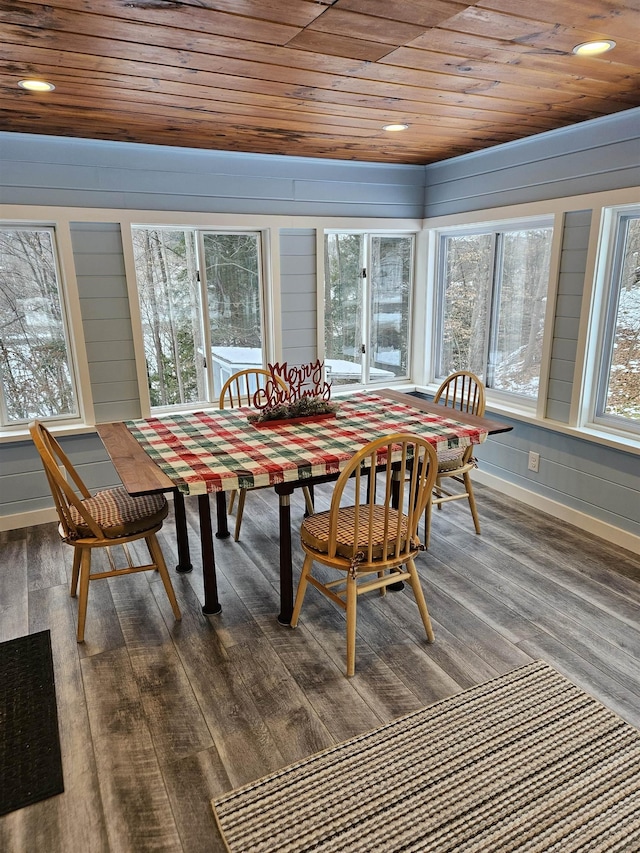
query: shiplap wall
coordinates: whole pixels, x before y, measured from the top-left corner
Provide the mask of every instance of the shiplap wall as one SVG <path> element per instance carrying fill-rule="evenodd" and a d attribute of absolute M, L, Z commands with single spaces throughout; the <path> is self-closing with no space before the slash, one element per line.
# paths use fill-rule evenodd
<path fill-rule="evenodd" d="M 431 217 L 604 191 L 640 185 L 640 108 L 637 108 L 487 149 L 426 166 L 425 215 Z"/>
<path fill-rule="evenodd" d="M 315 228 L 295 228 L 295 216 L 326 216 L 400 218 L 421 218 L 424 200 L 424 168 L 417 166 L 396 166 L 207 151 L 20 134 L 0 133 L 0 204 L 252 214 L 281 214 L 291 216 L 292 228 L 281 229 L 280 243 L 282 359 L 297 364 L 316 358 L 316 315 Z M 120 231 L 117 223 L 76 222 L 70 226 L 96 420 L 100 422 L 140 417 L 130 314 Z M 52 503 L 43 472 L 30 442 L 0 443 L 0 515 L 2 527 L 10 527 L 14 518 L 27 520 Z M 80 464 L 93 487 L 113 485 L 117 478 L 97 436 L 65 436 L 63 446 L 74 462 Z"/>
<path fill-rule="evenodd" d="M 226 213 L 337 216 L 376 216 L 394 218 L 421 218 L 424 204 L 424 168 L 419 166 L 401 166 L 290 157 L 245 154 L 23 134 L 0 133 L 0 201 L 4 204 L 24 204 L 138 210 L 159 210 Z"/>
<path fill-rule="evenodd" d="M 396 167 L 145 146 L 0 133 L 0 203 L 159 210 L 291 214 L 291 227 L 280 231 L 282 358 L 293 363 L 312 359 L 316 332 L 315 229 L 295 227 L 295 215 L 407 217 L 434 216 L 640 185 L 638 161 L 639 109 L 426 167 Z M 514 420 L 514 431 L 486 442 L 481 451 L 481 471 L 575 509 L 639 536 L 638 456 Z M 99 223 L 75 223 L 72 234 L 92 387 L 99 421 L 138 416 L 138 401 L 130 396 L 135 383 L 128 303 L 118 225 Z M 590 211 L 580 210 L 566 216 L 547 415 L 566 424 L 572 383 L 579 304 L 582 292 Z M 51 505 L 44 479 L 29 443 L 0 444 L 0 514 L 10 518 Z M 66 437 L 64 446 L 94 487 L 113 484 L 113 471 L 96 436 Z M 525 468 L 529 449 L 541 452 L 540 473 L 534 474 Z"/>
<path fill-rule="evenodd" d="M 280 229 L 280 272 L 281 294 L 282 350 L 282 360 L 290 365 L 310 363 L 317 357 L 316 249 L 316 229 Z"/>
<path fill-rule="evenodd" d="M 502 420 L 514 426 L 512 432 L 497 435 L 478 449 L 479 479 L 485 473 L 500 479 L 612 526 L 640 535 L 640 458 L 610 447 L 565 435 L 501 416 Z M 540 452 L 540 465 L 538 474 L 527 470 L 529 450 Z"/>
<path fill-rule="evenodd" d="M 568 424 L 576 356 L 577 342 L 586 268 L 591 216 L 591 211 L 568 211 L 565 216 L 558 284 L 546 410 L 546 417 Z"/>
<path fill-rule="evenodd" d="M 427 180 L 425 209 L 427 217 L 440 216 L 639 186 L 640 182 L 640 109 L 636 109 L 584 123 L 425 167 Z M 561 431 L 513 420 L 514 431 L 493 438 L 480 449 L 478 478 L 495 485 L 496 479 L 640 537 L 640 456 L 576 437 Z M 568 424 L 572 391 L 592 210 L 569 211 L 565 216 L 546 409 L 546 417 L 561 424 Z M 540 468 L 538 473 L 527 470 L 529 450 L 540 452 Z"/>
<path fill-rule="evenodd" d="M 71 223 L 71 233 L 74 259 L 86 345 L 96 423 L 137 418 L 141 416 L 129 303 L 119 223 Z"/>

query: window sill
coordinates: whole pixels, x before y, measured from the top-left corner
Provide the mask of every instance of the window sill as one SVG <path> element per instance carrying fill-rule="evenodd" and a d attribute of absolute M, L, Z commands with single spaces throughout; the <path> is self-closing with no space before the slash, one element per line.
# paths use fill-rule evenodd
<path fill-rule="evenodd" d="M 61 425 L 55 424 L 46 424 L 47 428 L 57 437 L 71 435 L 77 435 L 95 433 L 95 426 L 91 426 L 83 423 Z M 24 442 L 32 440 L 27 425 L 18 427 L 5 429 L 0 431 L 0 444 Z"/>
<path fill-rule="evenodd" d="M 549 419 L 539 418 L 531 407 L 506 405 L 502 402 L 488 399 L 486 408 L 489 413 L 518 421 L 552 431 L 564 434 L 590 442 L 594 444 L 598 444 L 635 455 L 640 455 L 640 440 L 634 435 L 606 430 L 593 425 L 579 427 L 573 426 Z M 438 386 L 415 386 L 415 390 L 433 396 Z"/>

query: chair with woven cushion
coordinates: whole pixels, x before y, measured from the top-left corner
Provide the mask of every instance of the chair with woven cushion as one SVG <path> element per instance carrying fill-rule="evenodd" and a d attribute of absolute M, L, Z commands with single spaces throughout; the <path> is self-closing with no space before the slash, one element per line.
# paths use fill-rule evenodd
<path fill-rule="evenodd" d="M 427 506 L 425 517 L 425 539 L 427 546 L 430 539 L 431 513 L 433 505 L 440 509 L 444 503 L 467 498 L 474 523 L 476 533 L 481 534 L 480 525 L 470 473 L 477 465 L 473 455 L 474 449 L 471 445 L 465 448 L 442 451 L 438 453 L 438 472 L 431 502 Z M 434 402 L 455 410 L 483 417 L 485 410 L 485 392 L 483 383 L 476 375 L 468 371 L 457 371 L 444 380 L 434 396 Z M 443 482 L 450 478 L 462 485 L 464 490 L 451 491 L 443 486 Z"/>
<path fill-rule="evenodd" d="M 305 557 L 290 625 L 296 628 L 308 583 L 312 585 L 346 611 L 347 676 L 355 673 L 356 609 L 358 596 L 376 589 L 384 596 L 387 586 L 406 580 L 412 589 L 429 642 L 433 642 L 434 636 L 427 607 L 415 564 L 415 558 L 423 548 L 418 539 L 418 524 L 432 493 L 437 471 L 436 451 L 429 442 L 416 436 L 401 433 L 381 437 L 369 443 L 355 454 L 336 482 L 329 510 L 306 517 L 301 526 L 301 542 Z M 338 571 L 340 578 L 326 582 L 311 573 L 315 562 Z M 377 466 L 378 473 L 371 477 Z"/>
<path fill-rule="evenodd" d="M 289 388 L 282 378 L 263 368 L 252 368 L 239 371 L 227 379 L 220 393 L 219 404 L 219 409 L 247 406 L 261 408 L 266 404 L 275 383 L 276 389 L 289 397 Z M 247 489 L 241 487 L 237 492 L 232 492 L 229 503 L 229 513 L 233 510 L 236 494 L 238 494 L 238 502 L 234 535 L 235 542 L 239 539 Z M 308 487 L 302 487 L 308 512 L 313 513 L 313 501 Z"/>
<path fill-rule="evenodd" d="M 30 424 L 30 433 L 42 461 L 59 519 L 59 532 L 62 540 L 74 548 L 71 587 L 71 596 L 76 597 L 79 581 L 79 594 L 77 640 L 83 643 L 86 618 L 89 585 L 90 581 L 142 571 L 158 570 L 177 621 L 182 618 L 165 562 L 156 535 L 168 513 L 168 503 L 162 494 L 131 497 L 122 486 L 91 494 L 57 441 L 42 423 L 35 421 Z M 127 544 L 141 539 L 145 540 L 152 562 L 134 566 Z M 105 548 L 110 569 L 91 573 L 92 550 L 96 548 Z M 117 567 L 110 549 L 118 545 L 123 546 L 127 565 L 122 568 Z"/>

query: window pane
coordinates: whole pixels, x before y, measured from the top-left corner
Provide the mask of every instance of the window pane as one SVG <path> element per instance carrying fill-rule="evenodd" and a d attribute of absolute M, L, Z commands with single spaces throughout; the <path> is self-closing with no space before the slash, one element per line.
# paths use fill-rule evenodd
<path fill-rule="evenodd" d="M 1 229 L 0 235 L 0 371 L 6 416 L 9 422 L 22 422 L 32 419 L 78 414 L 71 372 L 69 351 L 66 336 L 61 294 L 58 281 L 53 233 L 51 229 Z"/>
<path fill-rule="evenodd" d="M 196 263 L 193 232 L 186 230 L 174 230 L 134 228 L 132 235 L 148 380 L 152 407 L 207 401 L 204 367 L 204 350 L 201 327 L 201 304 L 196 272 Z"/>
<path fill-rule="evenodd" d="M 369 277 L 371 292 L 371 323 L 369 353 L 369 380 L 383 382 L 408 375 L 409 307 L 411 284 L 413 238 L 409 237 L 373 236 L 371 246 L 371 258 L 369 266 Z"/>
<path fill-rule="evenodd" d="M 610 317 L 610 325 L 612 330 L 607 369 L 608 375 L 604 413 L 632 420 L 640 424 L 640 217 L 621 217 L 621 236 L 618 241 L 619 253 L 614 269 L 616 278 L 612 292 L 615 298 Z"/>
<path fill-rule="evenodd" d="M 206 233 L 203 236 L 213 373 L 214 397 L 216 401 L 223 384 L 232 375 L 241 369 L 263 366 L 260 255 L 259 234 Z"/>
<path fill-rule="evenodd" d="M 362 381 L 362 297 L 365 238 L 363 234 L 327 234 L 325 242 L 325 362 L 327 377 L 334 385 L 349 384 Z"/>
<path fill-rule="evenodd" d="M 497 319 L 489 360 L 488 383 L 493 388 L 535 398 L 538 390 L 542 349 L 552 234 L 552 228 L 538 228 L 503 233 L 500 243 L 500 258 L 499 273 L 496 287 Z"/>
<path fill-rule="evenodd" d="M 262 348 L 262 338 L 259 241 L 257 234 L 221 234 L 205 233 L 204 238 L 204 247 L 211 341 L 213 347 L 233 347 Z"/>
<path fill-rule="evenodd" d="M 494 238 L 492 234 L 471 234 L 442 237 L 443 260 L 442 280 L 444 285 L 441 354 L 438 373 L 443 377 L 458 370 L 469 370 L 484 379 L 489 325 L 490 295 L 493 270 L 493 252 Z"/>

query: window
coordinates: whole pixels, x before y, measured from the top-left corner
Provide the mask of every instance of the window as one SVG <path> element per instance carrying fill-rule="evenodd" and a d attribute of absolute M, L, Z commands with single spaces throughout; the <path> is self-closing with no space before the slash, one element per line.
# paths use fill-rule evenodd
<path fill-rule="evenodd" d="M 479 229 L 441 233 L 439 239 L 438 314 L 436 376 L 443 377 L 457 370 L 469 370 L 482 378 L 488 388 L 535 399 L 538 392 L 553 229 L 549 220 L 521 225 L 511 224 L 503 229 Z"/>
<path fill-rule="evenodd" d="M 596 403 L 596 421 L 640 432 L 640 209 L 619 211 L 614 215 L 610 276 L 605 300 L 607 304 L 602 341 L 602 353 Z"/>
<path fill-rule="evenodd" d="M 414 239 L 413 235 L 372 235 L 342 232 L 327 234 L 325 238 L 325 366 L 327 377 L 334 385 L 385 382 L 398 378 L 407 378 L 409 373 L 410 309 L 412 287 Z"/>
<path fill-rule="evenodd" d="M 176 228 L 152 228 L 135 226 L 132 230 L 133 245 L 151 408 L 167 407 L 217 401 L 222 385 L 228 376 L 243 368 L 263 364 L 262 281 L 261 243 L 259 233 L 215 232 Z"/>
<path fill-rule="evenodd" d="M 23 424 L 34 418 L 47 419 L 78 416 L 78 408 L 63 296 L 61 291 L 54 229 L 49 227 L 16 227 L 1 225 L 0 231 L 0 422 L 4 425 Z"/>

